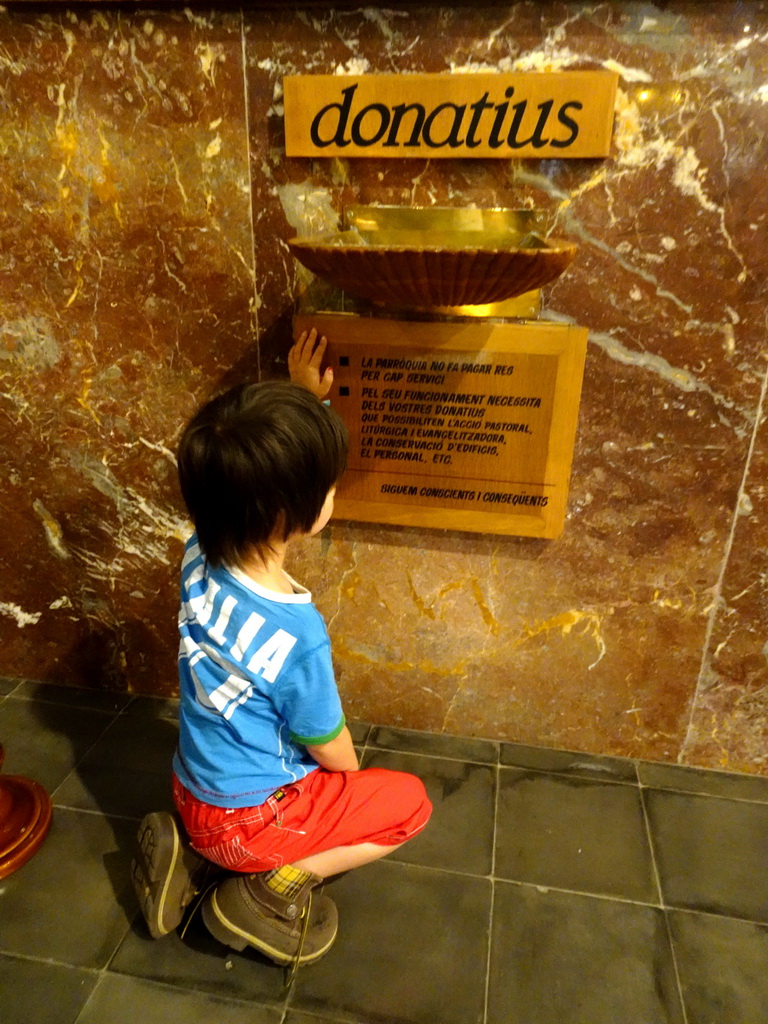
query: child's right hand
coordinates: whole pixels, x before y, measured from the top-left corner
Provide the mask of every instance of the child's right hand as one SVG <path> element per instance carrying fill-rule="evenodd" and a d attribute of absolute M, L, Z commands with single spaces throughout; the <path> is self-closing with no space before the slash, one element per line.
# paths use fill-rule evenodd
<path fill-rule="evenodd" d="M 320 369 L 328 340 L 323 336 L 317 342 L 317 330 L 313 328 L 308 332 L 303 332 L 290 350 L 288 356 L 288 367 L 291 380 L 309 390 L 320 400 L 325 399 L 333 385 L 333 370 L 329 365 L 321 376 Z"/>

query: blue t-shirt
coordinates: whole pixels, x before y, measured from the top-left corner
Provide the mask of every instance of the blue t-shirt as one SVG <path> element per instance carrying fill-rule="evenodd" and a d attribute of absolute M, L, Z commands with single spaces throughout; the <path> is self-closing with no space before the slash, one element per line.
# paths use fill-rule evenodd
<path fill-rule="evenodd" d="M 329 742 L 343 730 L 344 718 L 332 667 L 329 637 L 322 618 L 311 602 L 311 594 L 288 577 L 295 593 L 285 594 L 266 589 L 238 569 L 227 567 L 210 568 L 194 534 L 186 546 L 182 567 L 181 588 L 179 672 L 180 680 L 180 742 L 172 766 L 181 781 L 199 800 L 221 807 L 242 807 L 262 804 L 275 790 L 299 780 L 318 767 L 304 746 Z"/>

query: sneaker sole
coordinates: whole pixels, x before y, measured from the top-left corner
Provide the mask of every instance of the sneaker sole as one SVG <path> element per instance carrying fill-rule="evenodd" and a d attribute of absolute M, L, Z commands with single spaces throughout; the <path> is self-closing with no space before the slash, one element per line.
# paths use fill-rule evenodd
<path fill-rule="evenodd" d="M 282 966 L 294 964 L 295 956 L 275 948 L 265 940 L 241 929 L 230 921 L 222 911 L 216 898 L 216 890 L 213 890 L 204 903 L 202 909 L 202 916 L 207 929 L 218 941 L 238 951 L 243 951 L 249 944 Z M 303 954 L 298 960 L 299 965 L 309 964 L 319 959 L 330 949 L 336 937 L 335 931 L 326 945 L 310 954 Z"/>
<path fill-rule="evenodd" d="M 166 915 L 170 893 L 182 851 L 180 838 L 173 818 L 169 816 L 172 826 L 172 839 L 170 843 L 158 843 L 157 836 L 169 832 L 163 825 L 164 818 L 154 812 L 143 819 L 138 833 L 139 855 L 131 861 L 131 872 L 134 889 L 152 938 L 160 938 L 174 930 L 180 923 L 183 917 L 183 908 L 169 918 Z M 177 902 L 182 901 L 179 893 Z"/>

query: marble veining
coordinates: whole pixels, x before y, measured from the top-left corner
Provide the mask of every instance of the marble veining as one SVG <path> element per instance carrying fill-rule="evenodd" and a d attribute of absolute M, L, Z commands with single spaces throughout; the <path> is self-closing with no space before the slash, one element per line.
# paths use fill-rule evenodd
<path fill-rule="evenodd" d="M 246 376 L 283 376 L 293 309 L 309 278 L 284 245 L 291 235 L 332 229 L 347 202 L 542 207 L 557 233 L 580 244 L 575 264 L 545 293 L 544 317 L 591 328 L 566 530 L 556 542 L 334 522 L 321 538 L 302 543 L 293 570 L 312 588 L 331 630 L 340 685 L 349 715 L 381 723 L 768 774 L 768 607 L 766 603 L 766 215 L 762 189 L 768 109 L 768 5 L 764 3 L 677 3 L 516 3 L 333 7 L 315 4 L 216 9 L 11 6 L 0 11 L 0 431 L 3 443 L 0 617 L 3 674 L 159 694 L 175 693 L 176 567 L 187 526 L 175 480 L 174 449 L 182 424 L 199 400 Z M 283 151 L 282 79 L 285 74 L 534 71 L 582 68 L 614 69 L 620 77 L 612 152 L 608 160 L 288 160 Z"/>

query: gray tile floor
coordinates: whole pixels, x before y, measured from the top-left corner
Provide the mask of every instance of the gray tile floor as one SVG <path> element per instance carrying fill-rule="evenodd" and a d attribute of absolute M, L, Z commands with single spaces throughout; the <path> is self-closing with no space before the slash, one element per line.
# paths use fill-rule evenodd
<path fill-rule="evenodd" d="M 6 747 L 5 773 L 29 775 L 45 785 L 55 802 L 52 830 L 36 857 L 0 883 L 0 1024 L 387 1024 L 766 1024 L 768 1013 L 768 780 L 356 724 L 354 734 L 365 764 L 412 770 L 425 781 L 436 809 L 428 830 L 393 857 L 346 875 L 328 885 L 342 920 L 338 940 L 324 960 L 300 970 L 294 988 L 286 995 L 283 972 L 252 951 L 234 953 L 217 944 L 195 917 L 182 941 L 176 933 L 154 943 L 137 912 L 127 870 L 138 821 L 147 810 L 171 807 L 168 767 L 176 738 L 175 703 L 0 679 L 0 740 Z"/>

